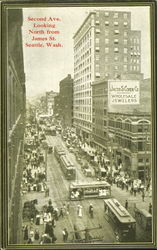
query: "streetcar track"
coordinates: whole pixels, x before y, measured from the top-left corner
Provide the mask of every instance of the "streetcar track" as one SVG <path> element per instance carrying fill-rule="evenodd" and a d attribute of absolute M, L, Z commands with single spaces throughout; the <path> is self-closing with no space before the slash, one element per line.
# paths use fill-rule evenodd
<path fill-rule="evenodd" d="M 85 228 L 83 221 L 79 218 L 79 220 L 76 219 L 77 223 L 78 230 L 86 229 Z M 58 179 L 58 175 L 56 171 L 54 171 L 53 174 L 55 187 L 58 186 L 58 182 L 56 180 Z M 73 201 L 73 206 L 76 210 L 77 209 L 77 205 L 80 204 L 82 204 L 83 206 L 82 202 L 83 204 L 83 201 Z M 61 201 L 64 199 L 60 196 L 62 196 L 62 193 L 61 195 L 58 188 L 56 192 L 60 198 L 59 200 Z M 67 187 L 66 182 L 63 176 L 61 175 L 60 175 L 62 179 L 65 186 Z M 69 218 L 72 229 L 73 231 L 73 224 L 70 218 L 70 215 Z M 94 223 L 92 221 L 92 226 L 95 227 Z M 51 142 L 50 138 L 48 139 L 49 143 Z M 50 168 L 50 169 L 52 173 L 52 168 Z M 64 147 L 65 149 L 65 144 Z M 67 148 L 66 151 L 67 153 Z M 56 160 L 55 158 L 54 161 Z M 52 145 L 51 143 L 50 145 Z"/>
<path fill-rule="evenodd" d="M 97 220 L 97 226 L 94 219 L 89 218 L 88 209 L 89 205 L 91 202 L 91 200 L 84 200 L 80 201 L 72 201 L 73 205 L 73 206 L 70 206 L 76 216 L 75 220 L 77 224 L 77 229 L 80 230 L 84 230 L 86 227 L 90 229 L 90 228 L 94 228 L 99 226 L 100 223 L 102 227 L 103 228 L 94 230 L 91 232 L 91 236 L 95 238 L 103 239 L 102 241 L 108 242 L 107 239 L 109 239 L 112 234 L 112 239 L 114 242 L 114 233 L 113 229 L 109 223 L 103 217 L 103 222 L 101 216 L 100 217 L 98 213 L 96 216 Z M 55 188 L 55 196 L 60 198 L 58 200 L 62 205 L 66 199 L 65 198 L 64 194 L 68 192 L 68 185 L 69 181 L 65 180 L 61 167 L 54 155 L 55 154 L 50 154 L 48 158 L 53 157 L 53 162 L 57 164 L 53 164 L 58 166 L 60 167 L 57 167 L 57 171 L 56 172 L 56 168 L 50 167 L 49 167 L 54 184 Z M 57 144 L 60 144 L 64 147 L 66 154 L 70 155 L 72 159 L 72 162 L 75 162 L 76 167 L 77 167 L 80 179 L 86 179 L 86 182 L 91 182 L 91 177 L 89 181 L 89 179 L 83 175 L 81 167 L 79 163 L 74 159 L 74 155 L 70 153 L 69 152 L 61 138 L 52 137 L 48 137 L 47 140 L 49 144 L 49 145 L 53 146 Z M 83 215 L 86 219 L 86 220 L 79 218 L 76 214 L 77 206 L 78 204 L 82 205 L 83 209 Z M 66 220 L 70 222 L 70 225 L 73 232 L 73 225 L 76 224 L 72 222 L 71 217 L 70 215 L 66 217 Z M 63 193 L 61 189 L 56 187 L 60 187 L 60 183 L 63 183 L 64 187 L 64 193 Z M 94 207 L 97 207 L 96 201 L 94 199 Z M 105 230 L 105 223 L 107 223 L 107 230 Z M 56 142 L 57 139 L 57 143 Z M 71 201 L 70 204 L 71 205 Z"/>
<path fill-rule="evenodd" d="M 63 183 L 65 187 L 65 189 L 64 189 L 67 194 L 68 192 L 68 183 L 66 183 L 66 182 L 63 176 L 62 177 L 62 172 L 60 168 L 58 168 L 58 171 L 61 173 L 58 178 L 58 174 L 57 171 L 53 171 L 53 168 L 50 167 L 49 169 L 51 172 L 51 176 L 53 177 L 53 181 L 55 185 L 54 184 L 55 188 L 55 192 L 59 198 L 61 204 L 63 205 L 64 202 L 62 202 L 68 200 L 66 199 L 62 199 L 65 198 L 63 195 L 62 191 L 59 191 L 62 189 L 58 188 L 60 185 L 60 183 Z M 66 221 L 67 219 L 70 223 L 71 228 L 73 231 L 73 224 L 71 219 L 70 216 L 66 216 Z M 59 164 L 55 158 L 53 153 L 54 160 L 53 158 L 54 162 L 56 162 L 56 166 L 58 164 L 59 166 Z M 59 179 L 60 181 L 62 178 L 62 182 L 59 182 L 58 184 Z M 50 138 L 49 141 L 50 143 Z"/>

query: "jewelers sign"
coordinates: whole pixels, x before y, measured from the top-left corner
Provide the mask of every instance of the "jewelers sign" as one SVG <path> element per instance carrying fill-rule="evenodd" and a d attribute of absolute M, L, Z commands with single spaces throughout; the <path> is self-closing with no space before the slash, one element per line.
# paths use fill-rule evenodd
<path fill-rule="evenodd" d="M 111 105 L 116 105 L 120 104 L 121 105 L 123 104 L 128 105 L 139 104 L 140 99 L 139 82 L 138 80 L 109 80 L 108 83 L 108 103 Z"/>

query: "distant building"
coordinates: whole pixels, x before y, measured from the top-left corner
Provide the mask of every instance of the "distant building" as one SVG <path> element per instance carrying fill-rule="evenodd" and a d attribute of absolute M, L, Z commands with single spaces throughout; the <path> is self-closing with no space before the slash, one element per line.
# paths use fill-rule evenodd
<path fill-rule="evenodd" d="M 89 14 L 74 36 L 74 95 L 73 99 L 74 113 L 74 125 L 79 133 L 84 137 L 90 137 L 92 130 L 92 87 L 93 82 L 104 79 L 121 79 L 121 75 L 124 74 L 128 75 L 127 79 L 131 79 L 129 75 L 138 75 L 141 71 L 141 35 L 140 31 L 135 31 L 131 30 L 131 12 L 107 11 L 99 10 L 88 13 Z"/>
<path fill-rule="evenodd" d="M 39 109 L 42 114 L 46 114 L 47 112 L 46 98 L 46 96 L 42 96 L 40 99 L 40 105 Z"/>
<path fill-rule="evenodd" d="M 46 92 L 46 113 L 50 115 L 53 115 L 54 103 L 54 98 L 57 94 L 58 96 L 58 93 L 53 91 L 48 91 L 50 92 Z"/>
<path fill-rule="evenodd" d="M 73 120 L 73 79 L 72 79 L 70 74 L 68 74 L 64 79 L 60 81 L 60 85 L 59 102 L 60 102 L 59 107 L 59 114 L 61 121 L 63 127 L 72 126 Z"/>
<path fill-rule="evenodd" d="M 60 119 L 61 115 L 61 109 L 60 98 L 60 94 L 58 94 L 58 95 L 54 97 L 54 116 L 59 119 Z"/>
<path fill-rule="evenodd" d="M 23 22 L 22 11 L 21 9 L 8 9 L 8 30 L 7 32 L 8 36 L 8 40 L 4 44 L 8 44 L 7 51 L 7 110 L 8 137 L 8 163 L 7 167 L 8 179 L 8 195 L 10 222 L 10 243 L 17 243 L 18 216 L 20 212 L 20 194 L 22 174 L 23 160 L 22 162 L 23 157 L 22 153 L 24 134 L 25 124 L 26 104 L 25 81 L 24 64 L 23 60 L 22 37 L 22 26 Z"/>

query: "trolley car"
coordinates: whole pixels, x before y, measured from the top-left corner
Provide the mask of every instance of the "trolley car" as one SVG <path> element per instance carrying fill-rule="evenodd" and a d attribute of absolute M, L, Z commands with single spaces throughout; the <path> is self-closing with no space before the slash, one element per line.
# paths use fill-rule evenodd
<path fill-rule="evenodd" d="M 136 207 L 134 211 L 135 213 L 135 217 L 136 221 L 140 226 L 143 232 L 143 235 L 145 239 L 145 241 L 152 241 L 152 216 L 148 211 L 144 209 L 140 209 Z"/>
<path fill-rule="evenodd" d="M 73 183 L 70 185 L 69 192 L 69 196 L 70 200 L 78 200 L 90 198 L 107 198 L 111 197 L 111 185 L 105 181 L 93 181 L 95 182 L 85 183 Z"/>
<path fill-rule="evenodd" d="M 60 157 L 63 155 L 65 155 L 65 152 L 62 146 L 58 145 L 57 144 L 54 148 L 54 154 L 58 161 L 60 161 Z"/>
<path fill-rule="evenodd" d="M 76 169 L 73 164 L 72 164 L 70 160 L 67 156 L 68 155 L 62 155 L 60 158 L 60 164 L 63 172 L 66 178 L 66 179 L 71 180 L 75 180 L 76 176 Z"/>
<path fill-rule="evenodd" d="M 135 220 L 129 213 L 117 200 L 112 198 L 113 199 L 108 199 L 104 200 L 104 210 L 106 219 L 107 219 L 113 228 L 114 230 L 118 235 L 119 241 L 122 242 L 134 242 L 136 239 L 136 222 Z"/>

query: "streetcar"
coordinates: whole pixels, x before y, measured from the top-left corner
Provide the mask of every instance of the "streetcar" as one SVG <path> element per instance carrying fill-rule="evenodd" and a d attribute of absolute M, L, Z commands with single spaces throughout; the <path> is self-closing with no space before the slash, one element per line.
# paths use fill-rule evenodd
<path fill-rule="evenodd" d="M 120 242 L 134 242 L 136 239 L 136 222 L 135 220 L 129 213 L 116 199 L 112 198 L 104 200 L 104 209 L 105 217 L 111 225 L 118 236 Z"/>
<path fill-rule="evenodd" d="M 136 207 L 135 208 L 134 213 L 135 211 L 135 216 L 136 222 L 140 225 L 142 230 L 143 230 L 143 234 L 145 238 L 146 241 L 151 241 L 152 239 L 152 216 L 148 211 L 144 209 L 140 209 Z"/>
<path fill-rule="evenodd" d="M 61 155 L 60 158 L 60 162 L 61 168 L 66 178 L 66 179 L 71 180 L 75 180 L 76 176 L 76 169 L 73 164 L 70 160 L 67 155 Z"/>
<path fill-rule="evenodd" d="M 56 136 L 56 131 L 55 126 L 49 126 L 51 125 L 47 126 L 46 125 L 45 131 L 46 135 Z"/>
<path fill-rule="evenodd" d="M 60 157 L 63 155 L 65 155 L 65 153 L 64 148 L 60 145 L 56 145 L 54 148 L 54 154 L 58 161 L 60 161 Z"/>
<path fill-rule="evenodd" d="M 85 183 L 71 183 L 70 187 L 69 188 L 69 199 L 72 200 L 78 200 L 90 198 L 107 198 L 111 197 L 111 185 L 105 181 L 93 181 L 95 182 Z"/>

